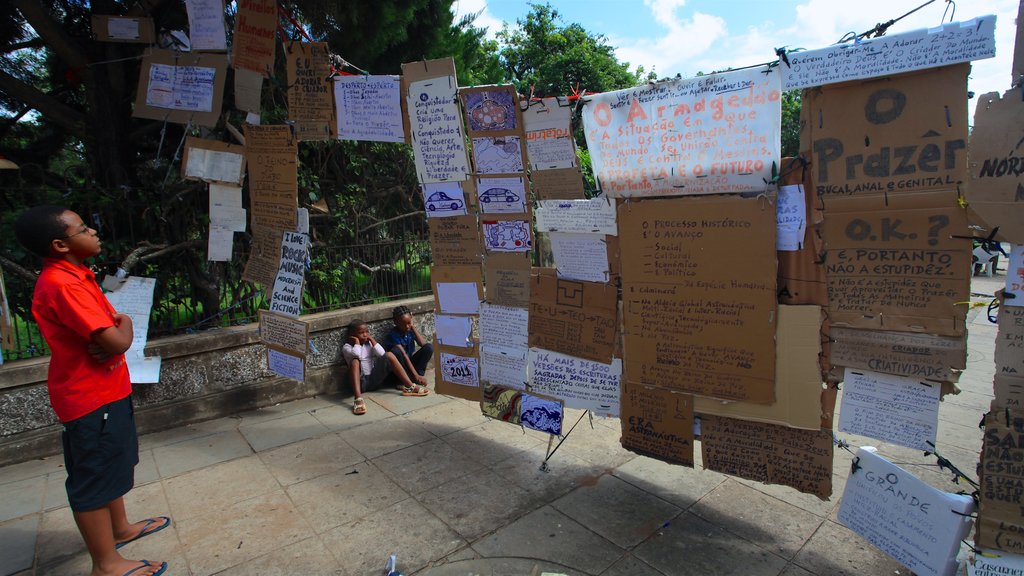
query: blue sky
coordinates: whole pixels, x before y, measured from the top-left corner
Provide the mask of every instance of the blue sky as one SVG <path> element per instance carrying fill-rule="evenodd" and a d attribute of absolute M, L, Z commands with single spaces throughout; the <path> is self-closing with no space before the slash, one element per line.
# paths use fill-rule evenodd
<path fill-rule="evenodd" d="M 655 70 L 659 77 L 672 76 L 679 73 L 686 77 L 705 72 L 766 62 L 774 59 L 774 47 L 784 46 L 817 49 L 836 43 L 847 31 L 864 32 L 878 23 L 894 19 L 923 4 L 925 0 L 698 0 L 550 0 L 566 23 L 578 22 L 591 32 L 605 35 L 621 61 Z M 955 6 L 955 20 L 962 21 L 989 14 L 996 14 L 996 58 L 974 62 L 969 88 L 978 94 L 1009 89 L 1018 0 L 989 0 L 971 3 L 961 0 Z M 529 13 L 529 3 L 544 0 L 456 0 L 458 15 L 482 11 L 476 24 L 488 27 L 492 34 L 500 29 L 503 21 L 512 23 Z M 940 25 L 948 3 L 944 0 L 937 0 L 889 28 L 888 35 Z"/>

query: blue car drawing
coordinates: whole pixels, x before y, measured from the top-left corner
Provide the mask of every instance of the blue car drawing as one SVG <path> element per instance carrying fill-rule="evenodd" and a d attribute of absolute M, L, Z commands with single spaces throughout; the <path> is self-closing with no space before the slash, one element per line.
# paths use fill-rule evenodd
<path fill-rule="evenodd" d="M 513 203 L 519 201 L 520 199 L 517 195 L 508 189 L 500 188 L 491 188 L 480 194 L 480 198 L 481 202 L 490 203 L 494 198 L 495 200 L 507 203 Z"/>
<path fill-rule="evenodd" d="M 442 211 L 449 210 L 453 211 L 458 210 L 463 206 L 463 202 L 458 199 L 449 197 L 448 195 L 440 191 L 432 194 L 427 198 L 426 206 L 429 211 L 435 211 L 440 210 Z"/>

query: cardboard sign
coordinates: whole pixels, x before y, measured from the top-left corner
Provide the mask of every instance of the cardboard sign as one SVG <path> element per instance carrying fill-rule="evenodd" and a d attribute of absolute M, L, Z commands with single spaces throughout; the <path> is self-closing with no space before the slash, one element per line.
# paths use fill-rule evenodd
<path fill-rule="evenodd" d="M 309 242 L 308 235 L 301 233 L 285 231 L 282 237 L 279 265 L 272 291 L 269 307 L 271 311 L 294 317 L 299 316 L 301 312 L 305 266 L 308 259 L 308 248 Z"/>
<path fill-rule="evenodd" d="M 840 431 L 876 438 L 889 443 L 927 452 L 934 450 L 937 435 L 940 395 L 940 387 L 937 383 L 906 377 L 847 368 L 844 377 L 843 402 L 838 427 Z"/>
<path fill-rule="evenodd" d="M 407 63 L 402 63 L 401 86 L 401 101 L 406 142 L 412 143 L 410 118 L 412 114 L 408 105 L 408 100 L 410 84 L 414 82 L 443 77 L 456 77 L 455 63 L 451 57 Z"/>
<path fill-rule="evenodd" d="M 993 389 L 994 387 L 994 397 L 991 403 L 991 409 L 996 410 L 1007 408 L 1024 412 L 1024 377 L 1018 377 L 1013 375 L 996 373 L 994 376 Z"/>
<path fill-rule="evenodd" d="M 775 266 L 775 211 L 771 203 L 722 195 L 714 198 L 683 198 L 634 202 L 619 207 L 620 252 L 627 256 L 621 263 L 625 336 L 625 374 L 627 381 L 724 399 L 768 404 L 774 401 L 776 309 Z"/>
<path fill-rule="evenodd" d="M 460 398 L 472 401 L 480 401 L 482 392 L 479 382 L 479 351 L 475 348 L 463 348 L 442 346 L 435 340 L 434 347 L 436 357 L 434 361 L 436 393 Z"/>
<path fill-rule="evenodd" d="M 519 97 L 512 85 L 501 86 L 479 86 L 460 88 L 458 92 L 465 114 L 466 127 L 470 136 L 485 134 L 495 135 L 508 134 L 523 135 L 523 120 L 519 105 Z"/>
<path fill-rule="evenodd" d="M 998 374 L 1019 378 L 1024 378 L 1024 307 L 1018 306 L 1004 306 L 1000 306 L 998 321 L 998 330 L 994 356 Z"/>
<path fill-rule="evenodd" d="M 259 310 L 259 332 L 261 342 L 266 346 L 305 357 L 308 350 L 309 324 L 302 320 L 266 310 Z"/>
<path fill-rule="evenodd" d="M 1024 104 L 1021 100 L 1019 90 L 1013 89 L 1006 92 L 1001 100 L 998 92 L 987 93 L 978 98 L 970 140 L 970 183 L 965 188 L 965 196 L 972 211 L 978 215 L 990 231 L 999 227 L 994 239 L 1024 245 Z"/>
<path fill-rule="evenodd" d="M 481 252 L 480 229 L 475 215 L 439 218 L 428 218 L 431 250 L 433 258 L 436 265 L 457 266 L 479 265 L 482 259 Z"/>
<path fill-rule="evenodd" d="M 292 42 L 286 46 L 286 64 L 288 83 L 288 119 L 294 123 L 295 132 L 299 140 L 305 141 L 330 139 L 334 134 L 335 124 L 333 83 L 330 79 L 332 67 L 327 42 L 306 43 Z"/>
<path fill-rule="evenodd" d="M 606 197 L 600 197 L 588 200 L 540 200 L 535 211 L 537 230 L 543 232 L 565 232 L 586 233 L 608 235 L 618 235 L 616 216 L 616 204 Z"/>
<path fill-rule="evenodd" d="M 623 389 L 620 420 L 622 429 L 621 444 L 627 450 L 670 463 L 694 467 L 694 446 L 693 397 L 663 389 L 628 383 Z"/>
<path fill-rule="evenodd" d="M 975 545 L 1015 553 L 1024 550 L 1024 510 L 1020 507 L 1023 491 L 1021 477 L 1024 473 L 1021 468 L 1024 457 L 1024 412 L 1006 408 L 987 413 L 984 420 L 984 434 L 979 477 L 979 489 L 980 504 L 975 536 Z"/>
<path fill-rule="evenodd" d="M 811 92 L 803 105 L 809 107 L 812 120 L 810 129 L 813 178 L 817 194 L 830 197 L 884 192 L 891 196 L 918 190 L 951 189 L 966 180 L 967 158 L 967 76 L 970 66 L 965 63 L 942 68 L 859 83 L 825 87 Z"/>
<path fill-rule="evenodd" d="M 495 253 L 514 253 L 527 254 L 532 251 L 534 243 L 532 224 L 531 220 L 527 217 L 516 215 L 488 215 L 486 219 L 481 219 L 481 236 L 485 250 L 489 255 Z"/>
<path fill-rule="evenodd" d="M 136 99 L 132 116 L 137 117 L 191 125 L 215 127 L 220 117 L 224 88 L 227 71 L 227 59 L 224 54 L 206 53 L 182 53 L 171 50 L 147 49 L 143 56 Z"/>
<path fill-rule="evenodd" d="M 577 199 L 585 199 L 584 185 L 582 173 L 579 168 L 567 168 L 565 169 L 539 170 L 531 172 L 531 178 L 533 193 L 538 200 Z"/>
<path fill-rule="evenodd" d="M 547 274 L 531 275 L 530 287 L 529 318 L 530 346 L 579 357 L 607 364 L 612 361 L 617 333 L 617 290 L 613 285 L 576 281 L 562 280 Z"/>
<path fill-rule="evenodd" d="M 337 113 L 337 133 L 339 139 L 364 141 L 405 142 L 403 115 L 401 103 L 401 81 L 399 76 L 391 75 L 367 75 L 365 76 L 338 76 L 334 78 L 334 91 Z"/>
<path fill-rule="evenodd" d="M 223 51 L 227 49 L 226 38 L 226 28 L 224 18 L 225 13 L 224 0 L 186 0 L 186 6 L 188 14 L 189 28 L 189 43 L 192 50 L 200 50 Z"/>
<path fill-rule="evenodd" d="M 1024 556 L 1013 554 L 1002 554 L 978 548 L 973 558 L 967 562 L 967 576 L 1024 576 Z"/>
<path fill-rule="evenodd" d="M 276 279 L 280 260 L 280 249 L 284 230 L 259 226 L 251 226 L 252 241 L 249 252 L 249 256 L 242 276 L 243 280 L 253 283 L 259 283 L 266 289 L 272 289 Z"/>
<path fill-rule="evenodd" d="M 516 254 L 489 254 L 484 263 L 484 272 L 486 287 L 486 298 L 489 303 L 512 307 L 525 308 L 529 306 L 530 300 L 531 267 L 528 255 Z"/>
<path fill-rule="evenodd" d="M 567 407 L 593 411 L 595 414 L 613 417 L 619 417 L 622 365 L 621 360 L 616 358 L 610 363 L 600 363 L 540 349 L 534 348 L 529 350 L 529 370 L 530 392 L 537 392 L 561 400 Z"/>
<path fill-rule="evenodd" d="M 488 344 L 485 339 L 480 346 L 480 380 L 482 384 L 499 386 L 521 390 L 526 390 L 528 383 L 527 373 L 528 369 L 528 347 L 509 347 Z"/>
<path fill-rule="evenodd" d="M 274 125 L 258 126 L 247 123 L 244 127 L 246 143 L 246 158 L 248 163 L 251 222 L 253 226 L 261 226 L 283 230 L 295 230 L 297 225 L 297 141 L 289 125 Z"/>
<path fill-rule="evenodd" d="M 578 165 L 574 138 L 572 134 L 571 123 L 573 103 L 564 98 L 549 97 L 529 102 L 527 109 L 522 112 L 526 133 L 527 153 L 531 170 L 539 171 L 574 168 Z"/>
<path fill-rule="evenodd" d="M 921 29 L 882 37 L 859 39 L 855 42 L 835 45 L 820 49 L 788 53 L 789 64 L 783 62 L 779 67 L 783 77 L 784 91 L 879 76 L 890 76 L 906 72 L 995 57 L 995 16 L 990 15 L 963 22 L 949 22 L 935 28 Z"/>
<path fill-rule="evenodd" d="M 968 236 L 966 212 L 956 204 L 956 191 L 938 191 L 927 194 L 832 198 L 826 201 L 827 212 L 824 227 L 826 242 L 825 264 L 829 293 L 831 326 L 926 333 L 948 336 L 963 336 L 966 310 L 961 303 L 969 300 L 971 242 L 960 237 Z"/>
<path fill-rule="evenodd" d="M 1024 307 L 1024 245 L 1017 244 L 1012 246 L 1009 251 L 1009 255 L 1007 266 L 1006 280 L 1002 300 L 1002 305 L 1010 307 Z"/>
<path fill-rule="evenodd" d="M 245 172 L 245 146 L 238 145 L 217 141 L 187 136 L 181 163 L 181 177 L 185 179 L 200 180 L 211 182 L 225 182 L 235 184 L 240 184 Z"/>
<path fill-rule="evenodd" d="M 698 413 L 738 418 L 811 430 L 819 430 L 823 410 L 821 404 L 822 380 L 819 368 L 821 313 L 821 306 L 793 306 L 779 305 L 776 339 L 781 345 L 777 347 L 775 386 L 775 402 L 767 405 L 747 402 L 732 402 L 724 403 L 714 399 L 700 396 L 694 397 L 694 410 Z"/>
<path fill-rule="evenodd" d="M 91 18 L 91 25 L 92 35 L 95 40 L 103 42 L 114 42 L 148 44 L 152 44 L 156 42 L 155 26 L 152 18 L 144 17 L 131 17 L 93 14 Z"/>
<path fill-rule="evenodd" d="M 260 73 L 236 67 L 234 75 L 235 106 L 238 110 L 245 111 L 255 115 L 258 120 L 259 114 L 262 96 L 262 85 L 265 77 Z"/>
<path fill-rule="evenodd" d="M 241 0 L 237 5 L 236 20 L 232 44 L 232 64 L 235 69 L 241 68 L 257 72 L 266 77 L 271 76 L 274 66 L 276 43 L 276 30 L 278 23 L 278 10 L 276 0 Z"/>
<path fill-rule="evenodd" d="M 612 197 L 671 196 L 763 190 L 780 156 L 781 112 L 781 80 L 779 74 L 765 66 L 658 83 L 586 97 L 582 115 L 585 134 L 595 176 L 601 189 Z"/>
<path fill-rule="evenodd" d="M 435 298 L 435 311 L 446 314 L 467 315 L 479 314 L 480 304 L 483 299 L 483 290 L 480 266 L 435 266 L 431 267 L 431 279 L 433 291 Z"/>
<path fill-rule="evenodd" d="M 961 542 L 969 533 L 975 504 L 970 496 L 939 491 L 913 475 L 876 454 L 875 448 L 861 448 L 857 451 L 855 463 L 846 484 L 838 511 L 838 521 L 911 570 L 914 575 L 954 576 L 960 568 L 956 558 Z"/>
<path fill-rule="evenodd" d="M 280 376 L 302 382 L 305 378 L 305 367 L 306 361 L 304 357 L 288 353 L 272 348 L 267 348 L 267 362 L 269 371 Z"/>
<path fill-rule="evenodd" d="M 701 417 L 701 433 L 702 457 L 705 468 L 731 475 L 766 483 L 786 485 L 805 493 L 813 494 L 822 499 L 828 499 L 832 492 L 833 447 L 831 431 L 827 430 L 810 431 L 723 417 L 706 415 Z"/>
<path fill-rule="evenodd" d="M 891 374 L 949 382 L 957 382 L 961 371 L 965 369 L 967 356 L 966 338 L 884 331 L 851 329 L 838 327 L 831 327 L 830 360 L 833 365 L 870 370 Z"/>
<path fill-rule="evenodd" d="M 824 216 L 822 201 L 815 191 L 811 181 L 811 167 L 801 158 L 783 158 L 779 185 L 802 185 L 804 192 L 804 200 L 806 229 L 798 250 L 794 251 L 778 250 L 778 296 L 780 304 L 798 305 L 803 304 L 815 304 L 825 307 L 828 301 L 824 264 L 821 257 L 824 248 L 821 227 Z"/>
<path fill-rule="evenodd" d="M 457 99 L 457 84 L 454 76 L 425 79 L 410 83 L 407 100 L 411 138 L 419 183 L 465 181 L 471 176 L 465 145 L 466 140 Z"/>

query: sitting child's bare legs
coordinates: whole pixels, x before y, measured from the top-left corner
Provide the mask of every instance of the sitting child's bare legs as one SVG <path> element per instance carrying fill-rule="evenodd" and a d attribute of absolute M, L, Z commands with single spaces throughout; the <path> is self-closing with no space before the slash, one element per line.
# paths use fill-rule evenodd
<path fill-rule="evenodd" d="M 349 364 L 349 378 L 354 394 L 354 400 L 353 413 L 360 415 L 366 412 L 365 403 L 361 396 L 361 372 L 360 361 L 357 359 L 352 359 Z"/>

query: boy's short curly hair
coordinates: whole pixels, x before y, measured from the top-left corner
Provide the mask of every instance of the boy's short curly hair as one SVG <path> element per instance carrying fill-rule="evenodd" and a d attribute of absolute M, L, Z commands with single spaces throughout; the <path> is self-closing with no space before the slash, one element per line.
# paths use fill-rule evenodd
<path fill-rule="evenodd" d="M 392 310 L 392 315 L 394 320 L 397 320 L 403 316 L 407 314 L 411 314 L 411 310 L 407 306 L 403 305 L 399 305 Z"/>
<path fill-rule="evenodd" d="M 354 319 L 347 325 L 346 330 L 346 338 L 353 336 L 362 326 L 367 325 L 365 321 L 361 319 Z"/>
<path fill-rule="evenodd" d="M 32 253 L 44 258 L 50 256 L 50 247 L 53 240 L 67 237 L 66 225 L 61 219 L 61 215 L 69 209 L 62 206 L 50 205 L 40 205 L 25 210 L 17 219 L 14 224 L 14 232 L 19 243 Z"/>

